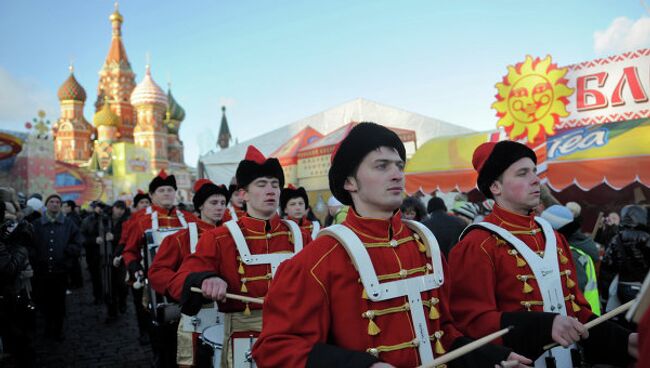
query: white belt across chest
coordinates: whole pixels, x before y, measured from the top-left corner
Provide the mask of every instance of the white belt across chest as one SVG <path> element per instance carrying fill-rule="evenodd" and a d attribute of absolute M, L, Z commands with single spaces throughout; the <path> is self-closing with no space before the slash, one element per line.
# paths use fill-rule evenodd
<path fill-rule="evenodd" d="M 231 219 L 235 221 L 235 222 L 238 221 L 238 217 L 234 208 L 230 203 L 228 206 L 228 209 L 231 215 Z"/>
<path fill-rule="evenodd" d="M 303 248 L 303 243 L 300 229 L 296 223 L 290 220 L 281 220 L 289 229 L 292 235 L 294 242 L 294 253 L 288 253 L 256 254 L 251 254 L 250 250 L 243 234 L 240 228 L 235 220 L 231 220 L 224 223 L 224 224 L 231 234 L 236 245 L 240 257 L 243 263 L 247 265 L 262 265 L 267 264 L 271 266 L 271 275 L 274 276 L 278 266 L 282 262 L 289 259 Z"/>
<path fill-rule="evenodd" d="M 430 340 L 426 317 L 424 311 L 421 294 L 423 292 L 438 288 L 444 283 L 444 275 L 440 250 L 436 238 L 428 228 L 414 221 L 403 220 L 403 222 L 423 240 L 433 265 L 433 273 L 394 281 L 380 283 L 370 257 L 366 248 L 356 234 L 344 225 L 333 225 L 320 231 L 319 236 L 330 236 L 336 239 L 346 250 L 360 276 L 361 281 L 371 301 L 382 301 L 407 296 L 409 301 L 412 326 L 418 340 L 418 351 L 422 364 L 431 363 L 434 358 Z"/>
<path fill-rule="evenodd" d="M 554 232 L 550 224 L 544 219 L 539 217 L 535 217 L 535 221 L 541 226 L 546 242 L 543 258 L 539 256 L 527 245 L 510 232 L 496 225 L 486 222 L 480 222 L 472 225 L 471 227 L 482 227 L 498 235 L 514 247 L 517 251 L 525 260 L 531 269 L 537 282 L 543 301 L 543 308 L 544 312 L 557 313 L 564 316 L 567 315 L 566 307 L 559 266 L 557 247 L 557 240 Z M 556 360 L 557 367 L 569 367 L 573 366 L 571 362 L 571 355 L 569 350 L 561 347 L 558 347 L 551 350 L 551 354 Z M 535 361 L 535 368 L 545 367 L 544 355 Z M 466 233 L 470 228 L 465 230 Z"/>
<path fill-rule="evenodd" d="M 311 236 L 312 240 L 317 238 L 315 237 L 317 237 L 320 230 L 320 223 L 317 221 L 312 221 L 312 229 Z"/>

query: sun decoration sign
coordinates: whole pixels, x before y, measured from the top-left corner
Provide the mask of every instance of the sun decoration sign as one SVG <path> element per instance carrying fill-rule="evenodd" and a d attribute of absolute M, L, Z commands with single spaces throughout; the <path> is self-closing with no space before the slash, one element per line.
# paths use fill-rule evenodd
<path fill-rule="evenodd" d="M 499 118 L 497 126 L 503 126 L 511 140 L 527 138 L 529 142 L 533 142 L 541 134 L 545 133 L 550 136 L 554 134 L 554 125 L 558 123 L 560 119 L 569 115 L 566 107 L 569 102 L 568 97 L 572 95 L 574 90 L 568 87 L 565 76 L 569 68 L 559 68 L 552 61 L 550 55 L 543 59 L 526 56 L 525 61 L 514 66 L 508 66 L 508 74 L 504 77 L 502 82 L 495 84 L 498 91 L 496 97 L 497 101 L 492 104 Z"/>

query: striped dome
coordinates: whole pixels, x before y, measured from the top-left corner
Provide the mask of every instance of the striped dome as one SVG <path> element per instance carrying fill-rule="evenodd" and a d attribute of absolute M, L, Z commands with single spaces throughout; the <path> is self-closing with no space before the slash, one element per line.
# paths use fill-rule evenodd
<path fill-rule="evenodd" d="M 167 107 L 168 103 L 166 94 L 164 92 L 152 79 L 149 66 L 147 66 L 146 73 L 144 79 L 136 86 L 131 95 L 130 101 L 133 106 L 152 104 L 162 105 Z"/>
<path fill-rule="evenodd" d="M 95 127 L 104 126 L 110 126 L 119 127 L 121 123 L 119 116 L 114 113 L 111 109 L 107 101 L 105 101 L 102 108 L 94 115 L 93 119 L 93 123 Z"/>
<path fill-rule="evenodd" d="M 67 79 L 60 87 L 57 94 L 60 101 L 72 100 L 77 101 L 85 102 L 86 98 L 86 93 L 83 87 L 79 84 L 71 70 L 70 76 Z"/>
<path fill-rule="evenodd" d="M 168 105 L 166 119 L 179 121 L 180 122 L 184 120 L 185 116 L 185 112 L 183 108 L 179 105 L 172 95 L 171 90 L 168 90 L 167 96 L 168 100 Z"/>

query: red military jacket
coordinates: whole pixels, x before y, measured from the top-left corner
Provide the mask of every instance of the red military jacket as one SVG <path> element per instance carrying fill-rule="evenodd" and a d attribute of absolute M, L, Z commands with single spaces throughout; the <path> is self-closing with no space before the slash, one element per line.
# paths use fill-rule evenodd
<path fill-rule="evenodd" d="M 265 300 L 262 332 L 253 350 L 253 355 L 258 367 L 304 367 L 309 353 L 317 343 L 324 343 L 355 351 L 364 352 L 374 348 L 379 350 L 379 359 L 398 367 L 413 367 L 421 364 L 417 347 L 412 342 L 416 337 L 412 325 L 407 296 L 376 302 L 367 299 L 360 277 L 343 246 L 332 237 L 322 235 L 296 256 L 281 265 Z M 389 281 L 407 277 L 420 276 L 431 272 L 433 267 L 425 253 L 425 248 L 414 239 L 413 232 L 402 222 L 399 210 L 388 220 L 361 217 L 351 208 L 343 224 L 352 230 L 365 245 L 380 281 Z M 453 325 L 448 303 L 450 280 L 446 279 L 442 287 L 422 293 L 423 307 L 428 323 L 428 331 L 435 357 L 450 349 L 453 342 L 462 335 Z M 396 240 L 398 245 L 393 247 L 390 240 Z"/>
<path fill-rule="evenodd" d="M 118 244 L 124 246 L 127 242 L 131 228 L 136 219 L 143 214 L 146 213 L 146 207 L 145 209 L 141 209 L 133 213 L 122 225 L 122 231 L 120 239 Z"/>
<path fill-rule="evenodd" d="M 191 253 L 190 242 L 190 234 L 189 229 L 183 229 L 165 238 L 160 246 L 148 271 L 147 277 L 152 288 L 158 293 L 164 295 L 169 295 L 168 290 L 169 284 L 174 275 L 181 265 L 184 259 Z M 208 231 L 216 228 L 216 226 L 203 221 L 197 221 L 197 231 L 199 236 Z"/>
<path fill-rule="evenodd" d="M 143 213 L 137 216 L 134 216 L 132 222 L 129 226 L 128 235 L 123 253 L 123 260 L 128 269 L 134 269 L 133 263 L 138 264 L 142 258 L 140 250 L 145 245 L 144 232 L 152 228 L 151 215 Z M 176 214 L 176 206 L 170 209 L 166 209 L 152 204 L 152 210 L 158 213 L 159 228 L 169 228 L 180 227 L 181 223 Z M 190 213 L 185 211 L 181 211 L 185 218 L 186 222 L 196 222 L 200 220 Z"/>
<path fill-rule="evenodd" d="M 287 216 L 287 219 L 289 219 L 297 223 L 301 229 L 311 234 L 314 228 L 313 222 L 306 217 L 308 216 L 304 215 L 301 219 L 297 219 Z"/>
<path fill-rule="evenodd" d="M 492 232 L 479 228 L 472 230 L 456 245 L 452 249 L 449 256 L 449 267 L 452 271 L 451 276 L 452 291 L 451 296 L 451 311 L 459 329 L 469 336 L 477 338 L 501 329 L 501 317 L 503 312 L 543 311 L 542 297 L 537 283 L 529 266 L 513 247 Z M 569 246 L 563 236 L 556 232 L 559 267 L 563 286 L 567 315 L 576 317 L 583 323 L 587 322 L 593 315 L 587 302 L 577 285 L 576 273 Z M 497 225 L 509 231 L 539 254 L 544 251 L 546 243 L 541 228 L 534 220 L 534 215 L 523 216 L 511 212 L 495 205 L 491 214 L 486 217 L 484 221 Z M 503 340 L 494 340 L 500 344 Z"/>
<path fill-rule="evenodd" d="M 639 346 L 638 344 L 639 357 L 637 363 L 637 367 L 650 367 L 650 308 L 648 308 L 639 322 L 637 330 L 639 333 Z"/>
<path fill-rule="evenodd" d="M 228 285 L 227 292 L 257 298 L 266 296 L 271 279 L 271 265 L 245 265 L 241 260 L 234 240 L 228 229 L 224 225 L 205 233 L 201 236 L 195 252 L 187 257 L 169 285 L 168 291 L 173 299 L 182 300 L 186 278 L 193 274 L 204 274 L 195 286 L 200 287 L 200 282 L 204 278 L 215 276 L 222 278 Z M 268 220 L 263 220 L 247 216 L 241 217 L 237 223 L 245 238 L 251 254 L 262 254 L 294 252 L 293 240 L 289 229 L 276 214 Z M 262 309 L 261 304 L 248 304 L 228 299 L 225 303 L 219 303 L 219 310 L 225 313 L 234 312 L 241 312 L 247 309 Z M 309 234 L 302 232 L 303 246 L 309 243 L 311 239 Z"/>
<path fill-rule="evenodd" d="M 237 217 L 239 219 L 247 215 L 246 211 L 239 207 L 237 207 L 233 205 L 227 207 L 225 212 L 224 213 L 222 221 L 224 223 L 233 219 L 231 211 L 231 209 L 234 210 Z"/>

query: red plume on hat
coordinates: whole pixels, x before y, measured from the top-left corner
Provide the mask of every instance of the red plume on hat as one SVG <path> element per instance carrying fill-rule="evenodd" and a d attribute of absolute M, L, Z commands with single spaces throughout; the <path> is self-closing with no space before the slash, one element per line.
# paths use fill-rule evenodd
<path fill-rule="evenodd" d="M 266 158 L 257 148 L 252 145 L 249 145 L 244 159 L 250 161 L 252 161 L 260 165 L 264 164 L 266 160 Z"/>
<path fill-rule="evenodd" d="M 251 145 L 247 148 L 246 155 L 239 165 L 236 172 L 236 180 L 239 187 L 244 188 L 256 179 L 262 177 L 270 177 L 277 178 L 281 187 L 284 187 L 284 175 L 282 167 L 277 158 L 267 158 L 255 147 Z"/>
<path fill-rule="evenodd" d="M 201 187 L 207 184 L 212 184 L 212 182 L 208 179 L 203 178 L 196 181 L 193 187 L 193 191 L 196 193 L 197 192 L 201 189 Z"/>
<path fill-rule="evenodd" d="M 150 182 L 149 187 L 149 193 L 153 193 L 158 187 L 165 186 L 170 186 L 177 190 L 176 180 L 174 175 L 168 175 L 164 169 L 161 169 L 158 175 Z"/>
<path fill-rule="evenodd" d="M 477 172 L 481 171 L 485 163 L 490 156 L 497 142 L 486 142 L 477 147 L 473 154 L 472 162 L 473 166 Z"/>

